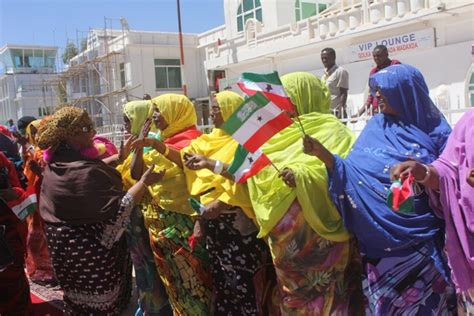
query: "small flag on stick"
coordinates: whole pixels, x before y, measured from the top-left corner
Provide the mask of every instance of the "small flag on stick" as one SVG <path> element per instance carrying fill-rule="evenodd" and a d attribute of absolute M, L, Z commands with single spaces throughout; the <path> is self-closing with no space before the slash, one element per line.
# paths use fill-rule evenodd
<path fill-rule="evenodd" d="M 413 198 L 414 196 L 412 186 L 414 179 L 413 175 L 410 172 L 408 176 L 403 181 L 397 180 L 393 181 L 387 196 L 387 205 L 397 212 L 404 213 L 409 213 L 413 212 L 414 208 L 414 203 Z"/>
<path fill-rule="evenodd" d="M 227 171 L 234 176 L 235 182 L 239 183 L 243 183 L 247 181 L 247 179 L 255 175 L 266 166 L 271 163 L 270 159 L 260 150 L 258 150 L 253 153 L 248 152 L 245 148 L 239 145 L 235 153 L 234 159 L 228 168 Z"/>

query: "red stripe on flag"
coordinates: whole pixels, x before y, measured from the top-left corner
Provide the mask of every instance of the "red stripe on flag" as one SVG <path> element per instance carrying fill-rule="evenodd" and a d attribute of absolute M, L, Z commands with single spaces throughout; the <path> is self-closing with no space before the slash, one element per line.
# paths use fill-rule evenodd
<path fill-rule="evenodd" d="M 291 101 L 288 97 L 283 97 L 277 94 L 276 94 L 265 92 L 262 93 L 272 102 L 281 109 L 288 112 L 292 113 L 296 113 L 294 106 Z"/>
<path fill-rule="evenodd" d="M 269 164 L 270 164 L 270 160 L 263 152 L 260 157 L 253 163 L 249 171 L 244 173 L 244 175 L 239 179 L 238 183 L 243 183 L 247 181 L 247 179 L 255 175 L 262 169 Z"/>
<path fill-rule="evenodd" d="M 238 82 L 237 84 L 241 90 L 245 93 L 250 96 L 253 96 L 257 92 L 256 90 L 248 89 L 246 87 L 244 83 L 242 82 Z"/>
<path fill-rule="evenodd" d="M 294 122 L 282 111 L 280 114 L 271 120 L 266 123 L 261 127 L 249 138 L 247 140 L 242 146 L 252 153 L 258 149 L 269 139 L 281 130 L 292 124 Z"/>

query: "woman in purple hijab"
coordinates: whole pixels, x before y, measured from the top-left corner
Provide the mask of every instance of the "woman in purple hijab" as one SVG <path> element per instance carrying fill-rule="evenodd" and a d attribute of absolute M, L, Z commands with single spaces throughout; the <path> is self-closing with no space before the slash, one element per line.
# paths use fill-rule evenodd
<path fill-rule="evenodd" d="M 404 178 L 410 171 L 416 179 L 420 179 L 429 190 L 431 207 L 445 220 L 446 238 L 446 248 L 449 264 L 452 270 L 451 275 L 458 294 L 458 311 L 460 315 L 474 315 L 474 141 L 474 108 L 465 113 L 456 125 L 448 140 L 446 147 L 440 157 L 435 161 L 428 165 L 413 161 L 407 161 L 395 166 L 392 170 L 391 175 L 393 179 Z"/>

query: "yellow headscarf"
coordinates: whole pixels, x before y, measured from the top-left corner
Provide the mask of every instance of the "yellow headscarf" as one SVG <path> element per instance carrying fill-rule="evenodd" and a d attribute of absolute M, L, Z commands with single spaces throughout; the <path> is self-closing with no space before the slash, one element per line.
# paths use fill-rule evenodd
<path fill-rule="evenodd" d="M 187 190 L 185 177 L 182 169 L 170 161 L 154 149 L 142 155 L 146 168 L 155 164 L 155 171 L 166 170 L 166 174 L 162 180 L 156 184 L 149 186 L 149 191 L 152 197 L 153 201 L 148 203 L 144 203 L 144 211 L 147 218 L 158 218 L 158 213 L 153 205 L 156 204 L 163 209 L 189 215 L 195 214 L 188 202 L 189 194 Z M 161 131 L 161 136 L 168 138 L 176 135 L 180 132 L 196 125 L 197 117 L 194 106 L 186 96 L 174 94 L 165 94 L 153 99 L 152 103 L 156 105 L 167 122 L 169 126 L 163 131 Z M 124 179 L 124 183 L 128 186 L 136 182 L 131 177 L 130 172 L 132 156 L 131 154 L 122 165 L 117 168 L 121 173 Z M 132 122 L 133 129 L 135 122 Z"/>
<path fill-rule="evenodd" d="M 268 166 L 247 181 L 257 221 L 260 227 L 259 237 L 266 236 L 281 219 L 295 199 L 300 203 L 305 219 L 315 232 L 326 239 L 339 242 L 349 240 L 349 235 L 343 225 L 341 217 L 332 202 L 328 192 L 328 179 L 325 165 L 317 158 L 304 154 L 302 150 L 302 134 L 297 125 L 293 124 L 276 135 L 261 148 L 276 166 L 281 169 L 288 167 L 294 171 L 296 183 L 296 188 L 291 188 L 284 183 L 272 166 Z M 329 108 L 329 98 L 314 97 L 314 95 L 324 95 L 327 89 L 315 76 L 305 73 L 292 73 L 281 78 L 288 95 L 296 105 L 300 114 L 300 119 L 307 134 L 318 139 L 321 143 L 333 153 L 346 157 L 355 139 L 353 134 L 332 115 L 313 112 L 317 109 L 324 111 Z"/>
<path fill-rule="evenodd" d="M 181 131 L 186 128 L 193 126 L 197 124 L 197 117 L 193 103 L 184 95 L 174 94 L 164 94 L 152 99 L 152 103 L 156 105 L 168 124 L 168 126 L 165 130 L 161 131 L 161 137 L 165 139 Z"/>
<path fill-rule="evenodd" d="M 37 130 L 36 131 L 37 134 L 40 127 L 42 119 L 38 119 L 30 123 L 27 127 L 25 132 L 28 139 L 28 141 L 31 145 L 36 146 L 37 144 L 35 137 L 33 137 L 31 127 L 33 127 Z"/>
<path fill-rule="evenodd" d="M 136 101 L 131 101 L 126 104 L 123 111 L 125 116 L 130 120 L 131 124 L 131 135 L 138 136 L 147 118 L 152 118 L 153 110 L 151 106 L 151 101 L 147 100 L 134 100 Z"/>
<path fill-rule="evenodd" d="M 212 188 L 216 189 L 204 195 L 200 196 L 201 201 L 205 206 L 215 200 L 219 200 L 229 205 L 241 207 L 247 216 L 254 219 L 254 216 L 246 185 L 236 183 L 212 172 L 206 169 L 194 171 L 185 167 L 184 171 L 186 178 L 189 192 L 194 196 L 198 196 L 202 193 Z M 214 128 L 210 134 L 205 134 L 192 141 L 190 145 L 182 150 L 182 154 L 189 153 L 201 154 L 212 159 L 219 160 L 225 163 L 229 163 L 233 160 L 235 151 L 239 144 L 222 130 L 218 128 Z M 230 91 L 225 91 L 217 94 L 216 99 L 221 111 L 224 120 L 228 118 L 238 107 L 244 101 L 242 97 L 235 93 Z"/>

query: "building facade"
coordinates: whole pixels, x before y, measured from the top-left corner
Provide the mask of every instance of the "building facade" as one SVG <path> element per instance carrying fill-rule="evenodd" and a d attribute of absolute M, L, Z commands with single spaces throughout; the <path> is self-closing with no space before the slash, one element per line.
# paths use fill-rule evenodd
<path fill-rule="evenodd" d="M 56 106 L 58 102 L 57 93 L 50 82 L 56 75 L 56 67 L 57 47 L 22 45 L 15 45 L 7 44 L 0 49 L 0 59 L 6 72 L 0 76 L 0 122 L 4 122 L 10 119 L 16 120 L 23 116 L 27 116 L 42 117 L 50 113 Z"/>
<path fill-rule="evenodd" d="M 415 66 L 423 72 L 434 101 L 453 124 L 467 108 L 474 106 L 474 84 L 472 51 L 474 36 L 474 3 L 468 0 L 444 1 L 428 0 L 355 0 L 329 1 L 307 0 L 240 0 L 224 0 L 225 14 L 225 25 L 199 35 L 199 47 L 204 50 L 204 62 L 210 86 L 216 88 L 227 86 L 233 87 L 240 74 L 245 71 L 258 72 L 278 71 L 280 75 L 296 71 L 308 71 L 318 76 L 322 75 L 324 71 L 320 56 L 321 50 L 326 47 L 335 48 L 337 56 L 337 64 L 344 67 L 349 73 L 348 113 L 355 113 L 367 98 L 369 70 L 373 67 L 372 50 L 378 43 L 388 46 L 390 57 Z"/>
<path fill-rule="evenodd" d="M 183 34 L 184 68 L 180 62 L 180 53 L 178 33 L 171 33 L 121 30 L 93 29 L 89 32 L 86 50 L 70 60 L 69 67 L 62 75 L 67 84 L 68 102 L 85 108 L 94 116 L 97 126 L 122 124 L 122 108 L 127 101 L 141 99 L 145 93 L 153 97 L 166 93 L 183 93 L 183 85 L 187 83 L 187 93 L 190 98 L 196 98 L 207 94 L 205 72 L 200 49 L 198 47 L 198 36 L 194 34 Z"/>

